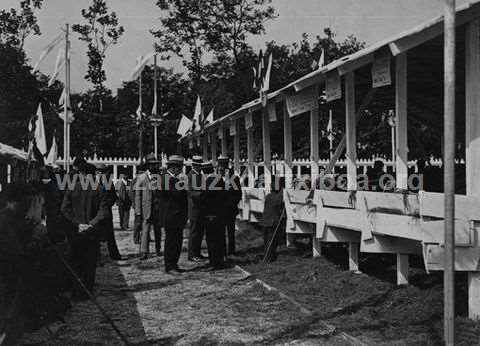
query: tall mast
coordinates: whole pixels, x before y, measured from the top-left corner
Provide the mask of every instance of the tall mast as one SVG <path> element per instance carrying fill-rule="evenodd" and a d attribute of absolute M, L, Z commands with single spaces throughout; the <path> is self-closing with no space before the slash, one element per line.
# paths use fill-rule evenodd
<path fill-rule="evenodd" d="M 69 24 L 66 24 L 65 39 L 65 85 L 64 114 L 64 168 L 66 172 L 69 172 L 70 146 L 70 129 L 68 115 L 68 111 L 70 95 L 70 77 L 69 46 Z"/>
<path fill-rule="evenodd" d="M 152 112 L 152 118 L 157 117 L 158 110 L 157 87 L 157 56 L 155 53 L 154 58 L 154 72 L 153 76 L 154 80 L 154 102 Z M 155 122 L 153 122 L 154 130 L 154 154 L 156 159 L 158 159 L 158 124 Z"/>

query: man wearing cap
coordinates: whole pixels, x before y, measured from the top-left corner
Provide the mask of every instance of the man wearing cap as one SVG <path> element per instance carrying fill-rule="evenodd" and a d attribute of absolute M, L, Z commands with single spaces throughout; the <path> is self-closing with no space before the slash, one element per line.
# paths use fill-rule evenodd
<path fill-rule="evenodd" d="M 229 157 L 222 155 L 220 155 L 217 160 L 218 164 L 218 169 L 217 167 L 218 174 L 222 176 L 225 184 L 226 195 L 225 204 L 225 223 L 228 241 L 227 255 L 234 255 L 235 251 L 235 220 L 238 213 L 238 204 L 242 197 L 242 194 L 240 182 L 240 178 L 236 175 L 229 172 Z"/>
<path fill-rule="evenodd" d="M 108 203 L 100 186 L 93 186 L 95 167 L 85 162 L 80 164 L 79 169 L 79 179 L 74 186 L 69 186 L 65 193 L 61 208 L 62 213 L 71 226 L 67 237 L 69 241 L 71 249 L 71 266 L 91 292 L 95 281 L 96 264 L 99 254 L 99 242 L 101 238 L 102 229 L 101 227 L 102 223 L 108 216 Z M 75 285 L 73 292 L 73 298 L 85 299 L 89 297 L 83 291 L 81 286 Z M 86 188 L 82 186 L 84 181 L 89 181 Z"/>
<path fill-rule="evenodd" d="M 99 163 L 95 165 L 96 181 L 100 184 L 106 200 L 107 204 L 107 216 L 103 222 L 102 221 L 103 235 L 104 239 L 106 240 L 110 258 L 114 260 L 120 260 L 121 256 L 119 252 L 115 237 L 113 221 L 113 217 L 112 208 L 114 204 L 117 199 L 117 196 L 113 182 L 110 179 L 110 175 L 106 164 Z"/>
<path fill-rule="evenodd" d="M 211 161 L 205 163 L 203 170 L 205 177 L 205 188 L 201 194 L 200 212 L 204 215 L 205 221 L 205 230 L 209 259 L 209 263 L 212 270 L 223 269 L 225 264 L 225 200 L 226 194 L 224 181 L 214 170 Z"/>
<path fill-rule="evenodd" d="M 188 211 L 187 182 L 186 177 L 182 176 L 183 163 L 184 161 L 183 157 L 178 155 L 171 155 L 168 159 L 166 172 L 160 175 L 160 188 L 156 193 L 159 206 L 159 225 L 165 228 L 164 259 L 166 273 L 177 274 L 183 272 L 178 265 L 182 247 L 183 237 L 183 230 L 187 221 Z"/>
<path fill-rule="evenodd" d="M 135 190 L 135 216 L 141 217 L 142 223 L 140 242 L 140 259 L 145 261 L 148 257 L 150 238 L 150 232 L 153 227 L 155 235 L 155 247 L 157 256 L 161 256 L 161 229 L 157 221 L 157 216 L 155 212 L 156 205 L 154 205 L 154 194 L 155 176 L 158 172 L 158 166 L 160 165 L 160 161 L 156 159 L 154 154 L 152 153 L 146 156 L 145 171 L 137 179 L 133 187 Z"/>
<path fill-rule="evenodd" d="M 202 184 L 202 177 L 201 170 L 203 162 L 203 158 L 200 156 L 192 156 L 192 168 L 187 176 L 188 184 L 188 218 L 190 222 L 190 230 L 188 242 L 188 261 L 199 262 L 205 259 L 201 254 L 201 246 L 204 235 L 204 215 L 200 213 L 199 207 Z"/>

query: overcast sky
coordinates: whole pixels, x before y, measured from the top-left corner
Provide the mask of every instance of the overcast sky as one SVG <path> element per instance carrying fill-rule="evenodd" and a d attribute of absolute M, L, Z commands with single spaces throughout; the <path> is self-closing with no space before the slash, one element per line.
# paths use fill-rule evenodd
<path fill-rule="evenodd" d="M 352 34 L 369 44 L 411 27 L 442 13 L 442 0 L 273 0 L 272 3 L 279 16 L 266 24 L 266 35 L 250 37 L 249 42 L 256 49 L 263 47 L 266 41 L 273 40 L 283 44 L 298 41 L 302 33 L 306 32 L 313 39 L 317 34 L 321 34 L 324 27 L 330 26 L 340 39 Z M 107 85 L 115 91 L 128 76 L 135 63 L 136 57 L 151 51 L 154 39 L 148 30 L 160 27 L 159 18 L 163 13 L 155 6 L 156 0 L 107 0 L 110 9 L 117 12 L 120 22 L 125 28 L 125 33 L 118 44 L 108 51 L 105 64 L 107 76 Z M 42 32 L 42 36 L 35 36 L 27 40 L 25 47 L 28 56 L 34 64 L 42 48 L 60 33 L 60 29 L 67 23 L 73 24 L 81 21 L 81 9 L 89 6 L 92 0 L 44 0 L 43 8 L 38 12 L 39 24 Z M 85 53 L 86 46 L 74 36 L 72 40 L 72 89 L 79 92 L 90 86 L 83 78 L 86 70 L 87 60 Z M 41 71 L 48 74 L 52 73 L 56 53 L 52 53 L 40 66 Z M 180 61 L 176 60 L 161 63 L 168 67 L 172 67 L 179 72 L 185 71 Z M 20 0 L 1 0 L 1 8 L 17 7 Z M 468 3 L 468 0 L 457 0 L 458 4 Z"/>

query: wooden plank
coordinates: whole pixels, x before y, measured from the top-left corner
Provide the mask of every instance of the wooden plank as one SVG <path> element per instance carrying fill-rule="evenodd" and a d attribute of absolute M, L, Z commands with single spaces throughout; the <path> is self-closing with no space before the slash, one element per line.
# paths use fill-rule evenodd
<path fill-rule="evenodd" d="M 254 174 L 254 165 L 255 157 L 254 150 L 254 129 L 255 128 L 251 127 L 247 130 L 247 150 L 248 162 L 247 166 L 248 172 L 248 186 L 252 188 L 253 188 L 254 184 L 255 177 Z"/>
<path fill-rule="evenodd" d="M 310 193 L 310 191 L 300 190 L 286 189 L 286 196 L 292 204 L 305 204 L 306 200 Z"/>
<path fill-rule="evenodd" d="M 353 209 L 355 207 L 351 204 L 350 200 L 350 192 L 338 191 L 317 190 L 315 193 L 319 194 L 322 202 L 323 206 L 328 207 L 345 208 L 349 209 Z"/>
<path fill-rule="evenodd" d="M 357 189 L 356 147 L 356 129 L 355 96 L 355 81 L 354 72 L 350 72 L 345 77 L 345 98 L 346 120 L 346 150 L 347 172 L 347 187 L 350 192 Z"/>
<path fill-rule="evenodd" d="M 342 76 L 350 72 L 352 72 L 359 68 L 368 64 L 372 63 L 374 59 L 374 52 L 367 54 L 351 61 L 345 63 L 338 68 L 339 75 Z"/>
<path fill-rule="evenodd" d="M 420 224 L 422 235 L 422 239 L 424 243 L 429 243 L 444 244 L 444 220 L 428 220 L 430 221 L 421 220 Z M 473 246 L 475 239 L 475 231 L 472 224 L 466 220 L 460 220 L 456 219 L 455 222 L 455 246 Z"/>
<path fill-rule="evenodd" d="M 235 125 L 234 148 L 234 173 L 239 176 L 240 176 L 240 123 L 238 119 L 234 120 L 233 120 Z"/>
<path fill-rule="evenodd" d="M 284 137 L 284 152 L 285 174 L 285 185 L 287 189 L 293 187 L 293 174 L 292 167 L 293 169 L 292 162 L 293 158 L 292 139 L 292 129 L 291 118 L 289 117 L 286 105 L 286 102 L 283 102 L 283 115 Z"/>
<path fill-rule="evenodd" d="M 366 202 L 367 210 L 370 212 L 388 212 L 397 214 L 412 215 L 419 215 L 420 212 L 419 199 L 417 194 L 411 194 L 405 195 L 401 193 L 389 193 L 365 191 L 359 191 L 357 194 L 357 201 L 363 198 Z"/>
<path fill-rule="evenodd" d="M 369 219 L 373 229 L 373 233 L 379 235 L 384 235 L 415 240 L 421 241 L 422 239 L 421 223 L 419 218 L 410 216 L 379 213 L 369 213 Z"/>
<path fill-rule="evenodd" d="M 292 215 L 294 220 L 299 221 L 316 224 L 317 219 L 316 216 L 316 207 L 313 205 L 300 205 L 298 204 L 294 206 Z"/>
<path fill-rule="evenodd" d="M 420 215 L 424 217 L 429 217 L 444 218 L 444 197 L 443 193 L 422 192 L 419 194 L 420 206 Z M 457 195 L 455 197 L 455 218 L 463 220 L 473 220 L 480 221 L 480 198 L 471 196 Z"/>
<path fill-rule="evenodd" d="M 359 232 L 335 227 L 327 226 L 324 233 L 322 239 L 321 237 L 322 242 L 353 242 L 360 243 L 361 239 L 361 236 Z"/>
<path fill-rule="evenodd" d="M 480 247 L 455 247 L 455 271 L 459 271 L 480 272 Z M 433 244 L 425 244 L 425 249 L 424 251 L 426 268 L 433 271 L 438 270 L 444 270 L 444 258 L 445 250 L 444 246 Z"/>
<path fill-rule="evenodd" d="M 319 167 L 318 163 L 319 159 L 319 114 L 318 103 L 316 103 L 316 107 L 310 111 L 310 150 L 311 178 L 312 186 L 313 190 L 319 173 Z M 316 86 L 315 91 L 315 95 L 318 95 L 318 89 Z"/>
<path fill-rule="evenodd" d="M 349 270 L 353 272 L 359 272 L 359 247 L 360 249 L 359 243 L 355 242 L 349 242 Z"/>
<path fill-rule="evenodd" d="M 264 207 L 264 202 L 263 200 L 251 199 L 250 202 L 250 214 L 253 213 L 263 213 Z"/>
<path fill-rule="evenodd" d="M 395 65 L 396 77 L 395 82 L 396 86 L 395 93 L 395 101 L 396 115 L 395 119 L 396 123 L 396 184 L 397 189 L 404 190 L 408 190 L 408 164 L 407 119 L 407 53 L 405 52 L 398 55 L 395 60 Z"/>
<path fill-rule="evenodd" d="M 361 212 L 357 210 L 349 209 L 328 208 L 324 207 L 322 210 L 323 216 L 325 219 L 327 226 L 331 226 L 336 227 L 343 228 L 360 232 L 362 231 L 362 223 L 358 221 L 361 220 L 363 216 Z"/>
<path fill-rule="evenodd" d="M 361 242 L 360 252 L 370 253 L 397 254 L 399 253 L 404 254 L 422 254 L 422 247 L 421 242 L 413 240 L 407 239 L 398 238 L 387 236 L 375 235 L 373 239 Z"/>
<path fill-rule="evenodd" d="M 397 274 L 397 284 L 398 286 L 403 285 L 407 285 L 408 283 L 409 262 L 409 258 L 408 254 L 403 254 L 397 253 L 397 259 L 396 257 L 397 266 L 396 264 Z"/>

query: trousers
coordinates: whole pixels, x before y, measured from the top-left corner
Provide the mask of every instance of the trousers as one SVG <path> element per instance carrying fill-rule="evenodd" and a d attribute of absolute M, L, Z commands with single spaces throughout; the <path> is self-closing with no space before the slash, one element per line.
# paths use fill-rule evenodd
<path fill-rule="evenodd" d="M 188 242 L 188 258 L 190 259 L 193 257 L 200 257 L 201 253 L 201 246 L 205 231 L 205 221 L 203 217 L 198 217 L 197 220 L 191 220 L 191 225 Z"/>
<path fill-rule="evenodd" d="M 182 248 L 183 238 L 183 228 L 177 227 L 165 227 L 165 241 L 164 245 L 165 251 L 164 255 L 165 269 L 166 271 L 178 268 L 178 263 L 180 256 Z"/>
<path fill-rule="evenodd" d="M 150 232 L 153 228 L 154 233 L 155 249 L 157 254 L 160 254 L 161 250 L 161 227 L 155 223 L 151 223 L 143 219 L 142 223 L 140 243 L 140 254 L 149 254 Z"/>
<path fill-rule="evenodd" d="M 99 254 L 99 242 L 95 240 L 85 239 L 72 241 L 71 248 L 71 253 L 70 260 L 72 268 L 89 290 L 92 291 L 95 283 L 96 267 L 97 261 Z M 82 287 L 75 281 L 73 282 L 73 295 L 84 295 Z"/>
<path fill-rule="evenodd" d="M 208 251 L 210 265 L 216 269 L 220 269 L 224 267 L 226 243 L 225 240 L 225 224 L 221 222 L 215 221 L 210 221 L 206 220 L 205 225 L 206 239 Z"/>
<path fill-rule="evenodd" d="M 227 221 L 226 222 L 226 233 L 228 242 L 227 255 L 233 255 L 235 252 L 235 222 L 236 216 L 232 216 L 234 217 L 228 217 Z"/>

